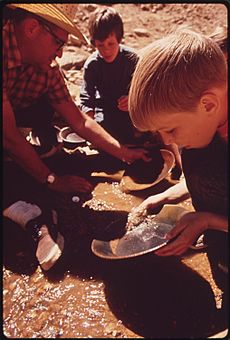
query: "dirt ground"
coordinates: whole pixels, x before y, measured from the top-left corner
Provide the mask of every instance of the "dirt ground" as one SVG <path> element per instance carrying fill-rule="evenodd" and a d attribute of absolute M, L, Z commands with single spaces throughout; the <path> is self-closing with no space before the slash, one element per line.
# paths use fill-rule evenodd
<path fill-rule="evenodd" d="M 181 25 L 187 25 L 196 30 L 208 35 L 213 32 L 217 26 L 227 26 L 227 7 L 223 4 L 214 4 L 210 3 L 204 4 L 158 4 L 130 4 L 117 4 L 111 5 L 121 13 L 124 24 L 124 36 L 123 43 L 138 50 L 150 43 L 155 39 L 161 38 L 163 35 Z M 64 71 L 70 91 L 75 101 L 79 104 L 79 91 L 82 80 L 82 65 L 93 49 L 84 46 L 78 47 L 77 45 L 73 45 L 74 41 L 70 40 L 66 52 L 75 57 L 75 61 L 71 64 L 64 65 Z M 83 33 L 88 37 L 88 20 L 90 13 L 98 7 L 102 7 L 102 4 L 97 5 L 93 4 L 79 4 L 78 7 L 79 10 L 76 16 L 76 23 Z M 66 56 L 64 52 L 63 58 L 59 59 L 59 63 L 63 60 L 65 64 Z"/>
<path fill-rule="evenodd" d="M 139 48 L 144 46 L 155 39 L 159 38 L 174 28 L 181 24 L 185 24 L 206 34 L 210 34 L 218 25 L 227 25 L 227 7 L 223 4 L 214 4 L 210 2 L 205 4 L 182 4 L 145 3 L 145 4 L 132 3 L 126 4 L 116 4 L 112 5 L 122 16 L 125 31 L 124 42 L 129 45 Z M 95 8 L 94 7 L 82 4 L 83 5 L 79 5 L 79 12 L 77 15 L 78 25 L 84 33 L 88 36 L 87 25 L 87 20 L 91 11 Z M 135 29 L 141 29 L 146 29 L 148 34 L 135 33 Z M 104 6 L 100 4 L 99 6 Z"/>
<path fill-rule="evenodd" d="M 106 228 L 110 222 L 125 215 L 146 197 L 163 190 L 173 184 L 169 177 L 154 187 L 135 194 L 125 194 L 121 189 L 119 183 L 119 173 L 106 175 L 102 173 L 95 177 L 95 189 L 92 197 L 84 205 L 84 210 L 71 201 L 71 197 L 65 196 L 59 200 L 61 229 L 66 241 L 65 253 L 55 267 L 47 273 L 43 272 L 29 255 L 24 234 L 14 226 L 4 232 L 3 281 L 3 333 L 8 338 L 165 338 L 173 339 L 186 338 L 207 338 L 227 328 L 227 315 L 221 310 L 222 292 L 214 282 L 205 249 L 198 252 L 190 250 L 178 259 L 160 259 L 151 253 L 134 259 L 117 261 L 104 260 L 95 256 L 90 247 L 93 238 L 107 237 Z M 217 25 L 227 25 L 227 8 L 222 4 L 165 4 L 112 4 L 122 15 L 125 31 L 124 43 L 138 49 L 164 34 L 179 24 L 185 23 L 207 34 L 211 33 Z M 89 13 L 95 9 L 96 4 L 79 4 L 79 10 L 77 15 L 78 25 L 88 37 L 87 26 Z M 72 95 L 77 100 L 82 74 L 82 69 L 68 73 L 75 77 L 67 82 Z M 191 209 L 191 203 L 188 199 L 181 205 Z M 79 46 L 79 52 L 83 51 L 89 54 L 89 50 Z M 120 230 L 113 231 L 118 235 Z"/>

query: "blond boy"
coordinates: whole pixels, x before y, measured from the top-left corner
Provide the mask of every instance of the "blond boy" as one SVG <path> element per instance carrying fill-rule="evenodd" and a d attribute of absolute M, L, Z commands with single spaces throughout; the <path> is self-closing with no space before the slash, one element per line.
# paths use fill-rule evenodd
<path fill-rule="evenodd" d="M 219 47 L 212 39 L 188 29 L 183 28 L 172 33 L 148 46 L 139 61 L 132 80 L 129 99 L 130 116 L 135 126 L 142 131 L 158 131 L 162 137 L 165 144 L 176 143 L 182 150 L 182 161 L 186 184 L 184 181 L 160 194 L 147 198 L 135 212 L 141 214 L 149 207 L 153 208 L 168 203 L 176 203 L 191 196 L 195 211 L 184 215 L 169 235 L 168 239 L 173 239 L 169 244 L 158 250 L 156 254 L 162 256 L 179 255 L 185 252 L 193 243 L 201 233 L 205 233 L 210 245 L 209 250 L 216 247 L 217 251 L 211 253 L 220 254 L 218 263 L 226 268 L 226 253 L 227 245 L 226 233 L 228 229 L 227 176 L 227 128 L 228 124 L 227 95 L 227 67 L 224 55 Z"/>

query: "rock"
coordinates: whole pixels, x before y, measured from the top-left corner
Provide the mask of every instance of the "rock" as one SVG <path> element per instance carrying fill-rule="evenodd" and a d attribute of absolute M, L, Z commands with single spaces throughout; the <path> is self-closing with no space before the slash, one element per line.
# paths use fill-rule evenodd
<path fill-rule="evenodd" d="M 141 9 L 144 11 L 150 11 L 150 6 L 152 5 L 146 4 L 141 4 Z"/>
<path fill-rule="evenodd" d="M 79 98 L 80 92 L 80 86 L 76 86 L 76 84 L 69 82 L 68 82 L 67 86 L 71 96 L 74 101 L 75 101 L 76 105 L 79 105 L 80 103 L 80 96 Z"/>
<path fill-rule="evenodd" d="M 97 9 L 97 5 L 93 4 L 85 4 L 84 6 L 87 11 L 89 12 L 93 12 Z"/>
<path fill-rule="evenodd" d="M 112 335 L 115 339 L 115 337 L 121 337 L 119 336 L 123 334 L 119 331 L 115 330 L 113 332 L 112 330 Z"/>
<path fill-rule="evenodd" d="M 75 46 L 80 47 L 82 46 L 82 42 L 77 38 L 73 35 L 69 35 L 69 43 Z"/>
<path fill-rule="evenodd" d="M 112 323 L 108 323 L 110 324 L 106 325 L 105 329 L 105 333 L 109 335 L 110 333 L 111 335 L 114 330 L 114 325 Z"/>
<path fill-rule="evenodd" d="M 134 41 L 135 42 L 130 42 L 129 45 L 131 47 L 134 49 L 138 49 L 139 45 L 138 43 Z"/>
<path fill-rule="evenodd" d="M 128 32 L 124 34 L 124 38 L 130 37 L 134 37 L 135 36 L 132 32 Z"/>
<path fill-rule="evenodd" d="M 146 29 L 142 28 L 137 28 L 133 30 L 135 31 L 134 32 L 137 36 L 142 37 L 149 37 L 150 35 L 148 31 Z"/>
<path fill-rule="evenodd" d="M 73 46 L 72 48 L 71 46 L 71 50 L 68 50 L 64 51 L 62 57 L 57 59 L 58 64 L 64 69 L 62 70 L 69 70 L 75 68 L 73 69 L 79 70 L 82 68 L 85 62 L 88 57 L 88 54 L 80 52 L 80 54 L 78 50 L 74 50 Z"/>
<path fill-rule="evenodd" d="M 155 13 L 160 10 L 162 10 L 165 6 L 165 4 L 153 4 L 152 7 L 153 5 L 152 12 Z"/>

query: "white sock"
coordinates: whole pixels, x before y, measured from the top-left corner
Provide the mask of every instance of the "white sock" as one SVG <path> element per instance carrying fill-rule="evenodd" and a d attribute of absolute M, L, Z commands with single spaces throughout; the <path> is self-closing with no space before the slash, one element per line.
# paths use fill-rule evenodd
<path fill-rule="evenodd" d="M 4 210 L 2 215 L 10 219 L 23 227 L 25 227 L 28 222 L 29 221 L 41 215 L 42 211 L 41 210 L 37 205 L 25 202 L 26 201 L 17 201 L 17 202 L 13 204 L 9 207 Z"/>

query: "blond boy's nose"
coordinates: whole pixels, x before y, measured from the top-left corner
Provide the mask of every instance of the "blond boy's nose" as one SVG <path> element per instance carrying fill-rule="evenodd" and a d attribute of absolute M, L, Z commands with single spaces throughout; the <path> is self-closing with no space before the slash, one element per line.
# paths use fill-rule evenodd
<path fill-rule="evenodd" d="M 160 132 L 160 134 L 163 140 L 164 144 L 166 144 L 166 145 L 174 143 L 174 140 L 172 135 L 168 133 L 164 132 Z"/>

